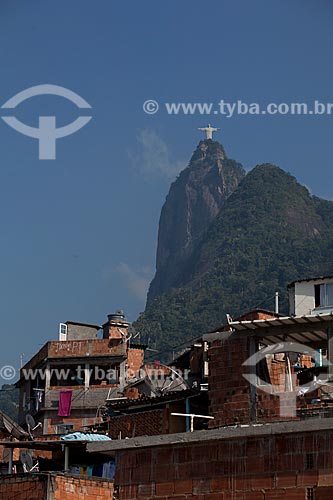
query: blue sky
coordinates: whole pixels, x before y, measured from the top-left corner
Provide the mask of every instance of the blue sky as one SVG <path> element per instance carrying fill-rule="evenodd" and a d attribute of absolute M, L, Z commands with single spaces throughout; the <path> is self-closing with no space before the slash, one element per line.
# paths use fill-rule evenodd
<path fill-rule="evenodd" d="M 146 286 L 153 275 L 159 214 L 170 184 L 179 170 L 185 166 L 201 137 L 197 129 L 210 121 L 221 130 L 216 138 L 223 143 L 229 156 L 243 163 L 247 170 L 262 162 L 273 162 L 293 174 L 315 194 L 331 199 L 332 159 L 332 116 L 241 116 L 235 117 L 169 116 L 163 108 L 152 117 L 144 113 L 141 106 L 145 100 L 211 102 L 241 100 L 247 102 L 311 102 L 315 100 L 333 103 L 332 28 L 333 5 L 327 0 L 244 0 L 203 2 L 196 0 L 142 1 L 32 0 L 2 0 L 0 10 L 0 105 L 18 92 L 35 85 L 48 83 L 63 86 L 79 94 L 91 104 L 93 120 L 73 136 L 58 140 L 56 161 L 39 161 L 37 141 L 19 134 L 0 120 L 0 211 L 2 243 L 0 247 L 1 335 L 3 346 L 0 353 L 0 365 L 18 365 L 21 352 L 27 360 L 46 340 L 57 338 L 58 321 L 75 320 L 101 324 L 109 312 L 122 307 L 132 321 L 143 308 Z M 77 107 L 56 96 L 39 96 L 23 103 L 15 110 L 17 118 L 36 127 L 39 115 L 56 115 L 58 124 L 63 125 L 78 117 Z"/>

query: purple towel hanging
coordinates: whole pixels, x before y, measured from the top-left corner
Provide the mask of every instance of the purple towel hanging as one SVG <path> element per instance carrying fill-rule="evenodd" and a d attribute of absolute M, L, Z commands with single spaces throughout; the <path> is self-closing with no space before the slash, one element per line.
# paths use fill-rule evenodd
<path fill-rule="evenodd" d="M 60 391 L 59 392 L 59 403 L 58 416 L 65 417 L 66 417 L 70 416 L 72 400 L 72 390 L 62 390 Z"/>

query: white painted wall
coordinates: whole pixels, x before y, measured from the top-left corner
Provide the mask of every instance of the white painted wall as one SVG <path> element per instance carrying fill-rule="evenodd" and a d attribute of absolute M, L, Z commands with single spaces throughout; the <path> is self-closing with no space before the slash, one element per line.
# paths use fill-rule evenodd
<path fill-rule="evenodd" d="M 304 315 L 315 314 L 330 312 L 326 309 L 315 309 L 315 285 L 320 284 L 325 284 L 329 283 L 333 284 L 333 278 L 326 279 L 317 279 L 309 281 L 297 282 L 294 285 L 289 291 L 290 313 L 292 315 L 300 316 Z"/>
<path fill-rule="evenodd" d="M 300 316 L 312 314 L 315 307 L 315 294 L 314 285 L 317 284 L 317 281 L 313 281 L 309 282 L 301 282 L 295 283 L 295 312 L 296 316 Z"/>

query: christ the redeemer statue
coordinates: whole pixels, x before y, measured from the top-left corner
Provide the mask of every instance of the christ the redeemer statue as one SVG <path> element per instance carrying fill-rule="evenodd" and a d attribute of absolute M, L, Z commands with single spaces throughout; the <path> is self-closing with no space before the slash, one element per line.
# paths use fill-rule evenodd
<path fill-rule="evenodd" d="M 204 128 L 199 128 L 198 130 L 206 133 L 206 139 L 212 139 L 213 137 L 213 133 L 219 131 L 217 130 L 221 130 L 219 128 L 215 128 L 208 124 L 208 126 Z"/>

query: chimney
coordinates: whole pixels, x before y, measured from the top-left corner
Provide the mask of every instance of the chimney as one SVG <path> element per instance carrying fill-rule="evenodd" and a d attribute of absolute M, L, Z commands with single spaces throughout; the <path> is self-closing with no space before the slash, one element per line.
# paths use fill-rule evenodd
<path fill-rule="evenodd" d="M 114 313 L 108 315 L 108 320 L 103 326 L 103 339 L 109 339 L 113 345 L 117 345 L 126 340 L 128 333 L 128 328 L 130 324 L 128 321 L 126 321 L 124 312 L 121 310 L 119 310 Z"/>

